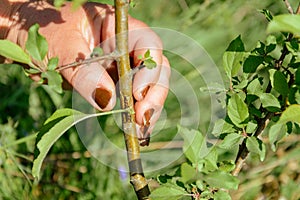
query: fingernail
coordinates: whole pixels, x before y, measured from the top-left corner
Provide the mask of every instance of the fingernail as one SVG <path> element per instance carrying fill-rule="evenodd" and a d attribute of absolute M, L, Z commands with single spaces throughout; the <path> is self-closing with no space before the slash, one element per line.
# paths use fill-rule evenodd
<path fill-rule="evenodd" d="M 145 138 L 139 138 L 139 142 L 140 146 L 149 146 L 150 140 L 150 135 L 148 132 L 147 135 Z"/>
<path fill-rule="evenodd" d="M 139 142 L 141 146 L 148 146 L 150 142 L 150 132 L 149 134 L 148 130 L 150 126 L 150 120 L 154 112 L 154 109 L 148 109 L 144 114 L 143 121 L 143 125 L 140 130 L 141 131 L 143 136 L 141 137 L 143 138 L 139 138 Z"/>
<path fill-rule="evenodd" d="M 102 109 L 104 109 L 108 104 L 112 96 L 112 93 L 109 91 L 103 88 L 96 88 L 94 92 L 94 97 L 95 101 L 99 106 Z"/>
<path fill-rule="evenodd" d="M 143 99 L 145 97 L 147 93 L 150 88 L 150 86 L 147 86 L 141 93 Z"/>

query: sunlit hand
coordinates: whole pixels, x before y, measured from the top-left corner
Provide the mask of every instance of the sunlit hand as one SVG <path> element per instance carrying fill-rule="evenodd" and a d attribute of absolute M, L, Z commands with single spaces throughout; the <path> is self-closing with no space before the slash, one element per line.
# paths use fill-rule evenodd
<path fill-rule="evenodd" d="M 60 66 L 89 58 L 94 47 L 101 46 L 106 54 L 114 51 L 115 47 L 115 25 L 114 10 L 111 6 L 92 3 L 88 3 L 76 10 L 71 9 L 71 4 L 67 3 L 59 9 L 54 8 L 53 6 L 45 2 L 41 1 L 20 2 L 11 0 L 11 4 L 10 17 L 7 30 L 2 30 L 2 34 L 6 38 L 24 47 L 29 27 L 36 23 L 40 25 L 39 32 L 47 39 L 49 46 L 49 50 L 47 58 L 58 57 Z M 158 36 L 144 23 L 133 18 L 129 17 L 129 50 L 132 61 L 132 68 L 140 65 L 141 61 L 138 57 L 143 54 L 148 50 L 156 63 L 157 67 L 153 69 L 144 68 L 140 70 L 135 74 L 133 82 L 133 92 L 135 100 L 135 107 L 138 137 L 148 137 L 160 115 L 165 100 L 167 96 L 169 85 L 170 68 L 168 60 L 162 54 L 162 44 Z M 70 68 L 61 71 L 61 73 L 68 84 L 78 91 L 92 106 L 99 110 L 106 111 L 112 109 L 116 102 L 116 90 L 115 86 L 118 76 L 114 62 L 105 61 L 100 63 L 91 63 L 85 66 Z M 31 77 L 36 80 L 39 77 Z"/>

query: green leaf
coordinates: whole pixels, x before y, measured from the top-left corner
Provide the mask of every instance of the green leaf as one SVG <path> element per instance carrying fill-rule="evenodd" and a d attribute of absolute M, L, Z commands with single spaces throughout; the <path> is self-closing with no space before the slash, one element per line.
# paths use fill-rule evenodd
<path fill-rule="evenodd" d="M 287 32 L 291 33 L 296 34 L 296 35 L 300 33 L 300 16 L 298 15 L 282 14 L 284 15 L 279 15 L 274 17 L 273 19 L 269 24 L 267 28 L 267 32 L 269 33 L 274 32 Z"/>
<path fill-rule="evenodd" d="M 54 71 L 46 71 L 41 74 L 41 77 L 47 79 L 48 83 L 48 86 L 53 90 L 59 93 L 62 93 L 62 84 L 63 80 L 61 76 L 62 75 L 58 73 L 59 72 L 52 70 Z"/>
<path fill-rule="evenodd" d="M 249 116 L 248 108 L 246 104 L 241 98 L 238 94 L 233 94 L 233 96 L 229 99 L 228 106 L 228 115 L 231 120 L 236 126 L 241 128 L 245 126 L 244 122 Z"/>
<path fill-rule="evenodd" d="M 243 67 L 243 71 L 246 73 L 254 73 L 258 67 L 258 66 L 262 64 L 264 60 L 265 59 L 261 56 L 249 55 L 251 56 L 247 57 L 244 63 Z"/>
<path fill-rule="evenodd" d="M 64 4 L 66 0 L 54 0 L 54 6 L 56 7 L 60 7 Z"/>
<path fill-rule="evenodd" d="M 288 83 L 285 76 L 284 75 L 281 71 L 278 71 L 276 70 L 273 75 L 273 78 L 271 79 L 271 83 L 274 89 L 278 92 L 284 96 L 287 96 L 289 89 Z"/>
<path fill-rule="evenodd" d="M 35 60 L 42 61 L 45 57 L 48 51 L 48 44 L 46 40 L 43 36 L 38 33 L 39 26 L 40 25 L 36 24 L 32 26 L 31 26 L 28 32 L 28 38 L 26 42 L 26 49 L 29 53 Z"/>
<path fill-rule="evenodd" d="M 170 184 L 169 183 L 163 185 L 151 192 L 150 197 L 151 199 L 158 200 L 167 200 L 172 199 L 176 200 L 181 198 L 183 196 L 188 194 L 183 188 L 176 185 Z"/>
<path fill-rule="evenodd" d="M 269 10 L 264 9 L 260 11 L 263 15 L 264 14 L 267 20 L 270 21 L 274 18 L 273 17 Z"/>
<path fill-rule="evenodd" d="M 249 121 L 246 128 L 246 133 L 254 133 L 254 131 L 255 131 L 257 127 L 257 123 L 256 123 Z"/>
<path fill-rule="evenodd" d="M 218 192 L 214 193 L 214 200 L 231 200 L 231 196 L 227 193 L 229 192 L 227 192 L 220 190 Z"/>
<path fill-rule="evenodd" d="M 232 41 L 231 42 L 227 48 L 226 51 L 239 52 L 244 52 L 245 50 L 244 44 L 242 40 L 241 39 L 241 35 L 240 35 Z"/>
<path fill-rule="evenodd" d="M 283 112 L 278 122 L 278 123 L 282 123 L 284 124 L 290 121 L 291 122 L 293 122 L 300 123 L 300 105 L 298 104 L 295 104 L 291 105 L 285 110 Z"/>
<path fill-rule="evenodd" d="M 258 140 L 256 137 L 252 136 L 253 137 L 248 137 L 246 142 L 246 146 L 249 151 L 249 152 L 259 155 L 260 160 L 263 161 L 265 158 L 266 153 L 266 149 L 265 144 L 260 141 L 262 140 Z"/>
<path fill-rule="evenodd" d="M 278 100 L 275 96 L 270 93 L 264 93 L 259 96 L 259 97 L 261 101 L 262 105 L 262 107 L 267 109 L 268 110 L 272 112 L 275 111 L 279 111 L 281 107 L 281 106 Z M 276 109 L 273 108 L 278 108 Z"/>
<path fill-rule="evenodd" d="M 258 78 L 257 78 L 252 81 L 250 83 L 247 88 L 247 94 L 251 94 L 255 95 L 259 97 L 263 92 L 263 89 L 261 84 Z"/>
<path fill-rule="evenodd" d="M 271 149 L 275 152 L 276 150 L 276 146 L 277 142 L 283 138 L 285 136 L 287 132 L 287 128 L 285 124 L 281 123 L 278 123 L 277 121 L 277 123 L 270 127 L 269 132 L 269 140 L 271 145 Z"/>
<path fill-rule="evenodd" d="M 225 149 L 230 149 L 239 144 L 242 140 L 243 136 L 240 134 L 235 133 L 231 133 L 229 134 L 228 134 L 220 144 L 219 147 Z"/>
<path fill-rule="evenodd" d="M 12 60 L 18 62 L 26 64 L 30 64 L 31 62 L 29 55 L 24 52 L 21 47 L 14 43 L 8 40 L 0 40 L 0 55 L 7 58 Z"/>
<path fill-rule="evenodd" d="M 205 160 L 205 170 L 212 171 L 217 170 L 218 168 L 217 164 L 218 158 L 218 153 L 216 149 L 217 148 L 212 147 L 210 150 L 208 155 L 204 158 Z"/>
<path fill-rule="evenodd" d="M 146 59 L 148 60 L 144 60 L 144 64 L 148 69 L 152 69 L 156 67 L 157 65 L 155 61 L 151 59 Z"/>
<path fill-rule="evenodd" d="M 229 161 L 225 160 L 219 163 L 219 169 L 222 171 L 226 172 L 230 172 L 235 169 L 235 162 L 232 160 Z"/>
<path fill-rule="evenodd" d="M 212 187 L 216 188 L 231 189 L 237 189 L 239 184 L 239 180 L 238 178 L 233 176 L 229 173 L 228 173 L 221 171 L 214 171 L 216 172 L 212 172 L 204 176 L 204 180 Z"/>
<path fill-rule="evenodd" d="M 52 58 L 49 60 L 47 69 L 50 70 L 55 70 L 58 65 L 58 61 L 59 61 L 58 57 L 53 57 L 55 58 Z"/>
<path fill-rule="evenodd" d="M 184 140 L 183 149 L 185 156 L 194 164 L 198 164 L 199 160 L 202 159 L 208 154 L 208 150 L 206 144 L 205 138 L 203 136 L 199 131 L 195 130 L 189 130 L 189 129 L 178 126 L 179 132 L 182 136 Z"/>
<path fill-rule="evenodd" d="M 300 87 L 300 69 L 299 67 L 295 73 L 295 84 Z"/>
<path fill-rule="evenodd" d="M 223 65 L 226 73 L 229 78 L 236 76 L 241 67 L 244 60 L 245 54 L 245 52 L 234 52 L 228 51 L 223 54 Z"/>
<path fill-rule="evenodd" d="M 216 121 L 214 127 L 212 131 L 212 134 L 217 137 L 218 137 L 223 133 L 231 133 L 235 131 L 236 131 L 233 127 L 233 125 L 228 123 L 224 120 L 222 119 L 220 119 Z"/>
<path fill-rule="evenodd" d="M 191 179 L 195 179 L 195 178 L 197 174 L 197 173 L 196 169 L 187 163 L 186 162 L 182 164 L 181 167 L 181 179 L 183 183 L 185 183 L 191 180 Z"/>
<path fill-rule="evenodd" d="M 104 53 L 103 49 L 100 47 L 95 47 L 92 52 L 90 56 L 91 57 L 98 57 L 103 55 Z"/>
<path fill-rule="evenodd" d="M 74 125 L 80 122 L 89 118 L 106 115 L 106 114 L 125 112 L 122 110 L 99 113 L 91 114 L 85 114 L 75 110 L 66 108 L 57 110 L 54 114 L 47 119 L 37 136 L 37 141 L 36 148 L 34 154 L 34 158 L 32 170 L 32 174 L 36 179 L 40 180 L 40 172 L 42 164 L 46 156 L 50 149 L 57 140 L 68 130 Z"/>
<path fill-rule="evenodd" d="M 144 56 L 144 60 L 145 59 L 151 58 L 149 59 L 153 58 L 150 56 L 150 50 L 149 49 L 145 52 Z"/>

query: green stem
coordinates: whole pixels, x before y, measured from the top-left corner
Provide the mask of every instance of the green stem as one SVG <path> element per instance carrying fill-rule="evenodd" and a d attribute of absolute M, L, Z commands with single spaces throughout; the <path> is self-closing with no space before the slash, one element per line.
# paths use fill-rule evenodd
<path fill-rule="evenodd" d="M 116 52 L 121 56 L 117 58 L 117 63 L 119 78 L 120 97 L 121 107 L 124 109 L 129 108 L 130 110 L 134 110 L 134 102 L 132 92 L 132 76 L 129 57 L 128 46 L 128 14 L 129 4 L 128 0 L 115 0 L 115 11 L 116 45 Z M 128 112 L 122 114 L 122 122 L 124 134 L 125 144 L 126 142 L 127 153 L 130 175 L 130 179 L 136 193 L 138 199 L 148 199 L 150 192 L 147 181 L 144 176 L 141 162 L 140 153 L 140 149 L 138 140 L 136 132 L 135 117 L 134 112 Z"/>

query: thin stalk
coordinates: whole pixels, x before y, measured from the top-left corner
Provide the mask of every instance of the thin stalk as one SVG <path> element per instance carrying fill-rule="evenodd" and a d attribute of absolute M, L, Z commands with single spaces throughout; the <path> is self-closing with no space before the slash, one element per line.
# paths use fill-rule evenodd
<path fill-rule="evenodd" d="M 116 51 L 119 56 L 116 60 L 117 60 L 117 65 L 119 77 L 119 87 L 121 107 L 124 109 L 128 109 L 128 108 L 132 111 L 134 111 L 134 102 L 132 92 L 132 74 L 130 64 L 128 48 L 128 14 L 129 4 L 128 0 L 115 0 L 115 20 L 116 42 Z M 138 199 L 148 199 L 150 192 L 147 181 L 143 173 L 142 165 L 140 155 L 140 148 L 136 132 L 135 117 L 135 112 L 126 112 L 128 113 L 122 113 L 122 123 L 127 152 L 130 176 L 130 181 L 133 186 L 136 193 Z"/>

